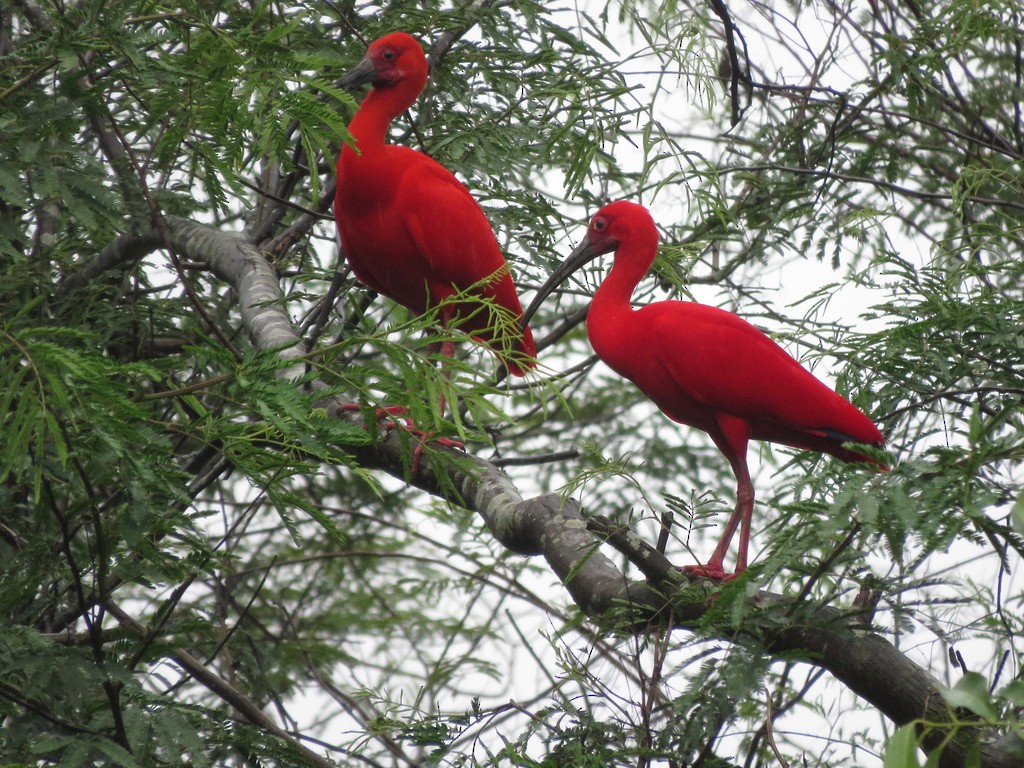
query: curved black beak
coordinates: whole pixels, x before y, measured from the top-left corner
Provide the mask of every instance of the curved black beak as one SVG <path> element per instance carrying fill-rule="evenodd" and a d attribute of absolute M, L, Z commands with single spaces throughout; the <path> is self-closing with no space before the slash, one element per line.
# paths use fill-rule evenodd
<path fill-rule="evenodd" d="M 344 74 L 338 81 L 338 86 L 346 90 L 351 90 L 365 84 L 373 81 L 377 75 L 376 66 L 368 57 L 364 57 L 355 67 Z"/>
<path fill-rule="evenodd" d="M 538 291 L 533 300 L 525 312 L 520 325 L 525 328 L 545 299 L 561 284 L 571 275 L 584 265 L 598 257 L 615 249 L 619 243 L 611 240 L 597 244 L 592 243 L 587 235 L 550 276 L 546 282 Z"/>

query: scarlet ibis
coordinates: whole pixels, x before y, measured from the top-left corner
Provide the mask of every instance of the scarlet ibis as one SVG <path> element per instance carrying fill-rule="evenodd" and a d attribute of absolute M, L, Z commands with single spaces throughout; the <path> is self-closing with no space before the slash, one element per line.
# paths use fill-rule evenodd
<path fill-rule="evenodd" d="M 881 446 L 885 439 L 872 420 L 814 376 L 760 330 L 729 311 L 693 302 L 661 301 L 633 310 L 629 298 L 655 259 L 659 238 L 655 224 L 646 207 L 622 200 L 605 206 L 592 217 L 586 237 L 545 283 L 525 314 L 530 319 L 543 300 L 577 269 L 604 253 L 615 252 L 612 269 L 594 294 L 587 320 L 588 337 L 598 357 L 621 375 L 629 379 L 672 420 L 705 431 L 728 460 L 735 475 L 737 502 L 709 562 L 685 570 L 716 579 L 729 579 L 746 569 L 754 495 L 746 458 L 747 444 L 752 438 L 830 454 L 848 462 L 871 462 L 886 468 L 868 454 L 843 445 L 850 442 Z M 737 525 L 741 529 L 735 573 L 724 571 L 724 560 Z"/>
<path fill-rule="evenodd" d="M 373 86 L 348 126 L 356 146 L 345 145 L 338 157 L 335 214 L 342 247 L 355 275 L 367 286 L 418 313 L 439 305 L 443 326 L 456 326 L 488 344 L 512 374 L 522 375 L 535 364 L 536 347 L 529 327 L 521 323 L 522 309 L 512 277 L 487 218 L 466 187 L 438 162 L 415 150 L 385 143 L 391 121 L 414 103 L 428 80 L 428 63 L 421 45 L 410 35 L 397 31 L 373 42 L 359 65 L 342 77 L 341 85 L 348 89 L 371 81 Z M 455 344 L 448 338 L 441 350 L 450 357 Z"/>

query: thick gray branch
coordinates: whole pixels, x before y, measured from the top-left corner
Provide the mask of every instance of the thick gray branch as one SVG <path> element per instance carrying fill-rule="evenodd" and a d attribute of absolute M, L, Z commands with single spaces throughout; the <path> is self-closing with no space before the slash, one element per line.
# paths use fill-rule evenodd
<path fill-rule="evenodd" d="M 301 340 L 284 308 L 284 300 L 276 271 L 258 251 L 252 243 L 239 234 L 217 230 L 170 216 L 168 223 L 175 250 L 189 258 L 206 262 L 218 277 L 232 285 L 239 296 L 242 318 L 256 347 L 265 350 L 275 350 L 283 360 L 298 361 L 305 353 Z M 305 373 L 305 367 L 300 361 L 278 374 L 296 380 Z"/>
<path fill-rule="evenodd" d="M 505 472 L 485 460 L 440 447 L 432 448 L 413 476 L 407 476 L 406 447 L 400 436 L 390 429 L 371 445 L 351 447 L 364 466 L 378 468 L 479 514 L 494 536 L 510 550 L 529 556 L 543 556 L 578 606 L 589 618 L 621 629 L 670 624 L 681 629 L 695 629 L 708 604 L 708 586 L 692 583 L 666 561 L 653 563 L 660 553 L 638 546 L 631 558 L 649 579 L 632 581 L 600 549 L 603 539 L 592 534 L 576 502 L 548 494 L 525 501 Z M 941 723 L 949 719 L 936 680 L 928 671 L 915 665 L 882 636 L 864 630 L 861 616 L 845 614 L 833 608 L 817 609 L 812 616 L 793 610 L 791 622 L 781 621 L 795 602 L 781 595 L 758 593 L 748 620 L 730 630 L 730 635 L 754 635 L 770 652 L 798 658 L 824 668 L 899 725 L 920 719 Z M 993 741 L 982 746 L 983 768 L 1020 768 L 1021 756 L 1011 754 L 1012 745 Z M 941 768 L 958 768 L 965 765 L 970 742 L 978 733 L 966 728 L 942 750 Z M 361 413 L 342 410 L 343 403 L 334 400 L 318 403 L 335 417 L 362 420 Z M 950 733 L 937 731 L 924 736 L 927 749 L 941 746 Z"/>
<path fill-rule="evenodd" d="M 306 353 L 284 307 L 284 301 L 276 271 L 249 240 L 236 233 L 217 230 L 179 217 L 167 216 L 165 220 L 169 237 L 169 244 L 179 256 L 208 264 L 216 275 L 234 287 L 239 297 L 242 319 L 256 347 L 265 350 L 276 350 L 282 359 L 296 363 L 278 374 L 286 378 L 297 379 L 305 373 L 305 367 L 299 360 Z M 102 249 L 95 258 L 62 281 L 58 293 L 63 296 L 75 291 L 106 272 L 139 260 L 165 246 L 162 236 L 154 227 L 138 234 L 124 234 Z"/>
<path fill-rule="evenodd" d="M 629 555 L 648 580 L 630 580 L 599 548 L 604 538 L 595 537 L 575 501 L 548 494 L 525 501 L 502 470 L 481 459 L 439 447 L 428 452 L 431 457 L 409 482 L 478 513 L 498 540 L 510 550 L 529 556 L 543 556 L 583 613 L 609 628 L 638 631 L 667 624 L 684 630 L 697 630 L 708 605 L 710 587 L 705 583 L 693 583 L 652 548 L 636 547 Z M 951 719 L 939 691 L 942 686 L 927 670 L 917 666 L 882 636 L 864 628 L 862 615 L 825 607 L 812 610 L 785 596 L 761 591 L 753 599 L 740 624 L 719 631 L 726 640 L 744 636 L 754 638 L 770 652 L 824 668 L 900 726 L 918 719 L 939 723 Z M 393 431 L 384 433 L 376 444 L 354 448 L 361 463 L 404 478 L 403 442 Z M 982 768 L 1021 768 L 1024 744 L 995 735 L 981 747 Z M 964 727 L 944 748 L 939 764 L 943 768 L 960 768 L 966 764 L 971 742 L 981 737 L 977 730 Z M 935 750 L 950 737 L 950 731 L 938 729 L 923 736 L 926 749 Z M 353 416 L 340 410 L 340 403 L 324 403 L 330 412 L 343 419 Z M 616 549 L 630 551 L 629 534 L 622 533 Z"/>
<path fill-rule="evenodd" d="M 659 553 L 606 521 L 590 525 L 601 533 L 594 535 L 576 502 L 548 494 L 525 501 L 506 474 L 487 461 L 446 448 L 430 448 L 415 473 L 408 477 L 407 444 L 394 430 L 381 430 L 374 444 L 348 447 L 365 466 L 382 470 L 477 513 L 502 545 L 525 556 L 543 556 L 581 610 L 594 620 L 617 630 L 641 631 L 654 625 L 696 629 L 708 606 L 711 589 L 706 583 L 693 583 Z M 940 723 L 949 720 L 940 692 L 941 685 L 929 672 L 912 663 L 885 638 L 864 628 L 862 617 L 827 607 L 812 609 L 785 596 L 761 592 L 737 626 L 717 629 L 727 640 L 740 636 L 754 637 L 770 652 L 823 667 L 899 725 L 919 719 Z M 257 348 L 277 351 L 285 360 L 294 361 L 302 354 L 299 338 L 283 309 L 283 299 L 275 271 L 247 239 L 180 219 L 167 219 L 173 247 L 191 259 L 205 261 L 215 273 L 234 287 L 241 299 L 243 319 Z M 62 290 L 70 290 L 124 260 L 135 259 L 162 245 L 153 233 L 115 241 L 93 263 L 66 280 Z M 986 768 L 1019 768 L 1023 763 L 1019 743 L 997 737 L 981 746 L 982 765 Z M 962 727 L 942 752 L 941 768 L 965 766 L 971 739 L 979 739 L 979 731 Z M 646 579 L 632 580 L 599 549 L 606 542 L 627 555 Z M 362 422 L 363 414 L 343 409 L 341 401 L 327 400 L 317 404 L 333 416 Z M 932 751 L 951 735 L 948 730 L 937 730 L 924 736 L 925 746 Z M 303 367 L 297 362 L 286 375 L 300 375 Z"/>

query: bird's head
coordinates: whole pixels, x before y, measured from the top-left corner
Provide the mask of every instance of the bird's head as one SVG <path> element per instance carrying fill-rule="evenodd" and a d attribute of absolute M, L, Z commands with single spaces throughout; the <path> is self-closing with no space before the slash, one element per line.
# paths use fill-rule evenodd
<path fill-rule="evenodd" d="M 429 70 L 427 59 L 419 42 L 409 34 L 402 32 L 394 32 L 380 38 L 371 43 L 362 61 L 353 69 L 343 75 L 339 83 L 342 88 L 352 89 L 366 83 L 372 83 L 375 89 L 388 89 L 400 85 L 406 85 L 414 94 L 413 98 L 421 92 L 426 83 Z"/>
<path fill-rule="evenodd" d="M 645 273 L 657 250 L 658 234 L 653 218 L 644 206 L 627 201 L 616 201 L 601 208 L 591 219 L 586 236 L 565 260 L 551 275 L 546 283 L 541 287 L 524 315 L 523 324 L 528 323 L 545 298 L 571 275 L 583 266 L 601 255 L 614 251 L 619 252 L 620 246 L 624 244 L 635 246 L 628 249 L 630 259 L 639 254 L 644 258 L 650 255 L 650 261 L 640 265 Z"/>
<path fill-rule="evenodd" d="M 579 266 L 600 255 L 618 250 L 623 243 L 645 246 L 644 250 L 656 251 L 658 238 L 656 225 L 648 210 L 643 206 L 629 201 L 621 200 L 609 204 L 600 209 L 591 219 L 586 236 L 566 261 L 577 259 Z"/>

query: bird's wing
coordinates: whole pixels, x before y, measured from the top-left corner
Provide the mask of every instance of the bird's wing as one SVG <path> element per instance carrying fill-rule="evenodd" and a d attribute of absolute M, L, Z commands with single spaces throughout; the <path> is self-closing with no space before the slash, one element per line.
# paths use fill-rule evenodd
<path fill-rule="evenodd" d="M 655 358 L 688 397 L 709 409 L 761 423 L 773 423 L 782 429 L 825 437 L 830 430 L 867 442 L 875 442 L 879 433 L 870 420 L 807 370 L 760 330 L 736 315 L 714 307 L 688 302 L 660 302 L 639 311 L 651 338 L 660 340 Z"/>
<path fill-rule="evenodd" d="M 506 264 L 488 220 L 468 189 L 440 164 L 420 154 L 417 160 L 405 170 L 396 199 L 396 208 L 402 211 L 405 225 L 417 248 L 427 262 L 434 278 L 443 285 L 466 289 L 505 269 Z"/>
<path fill-rule="evenodd" d="M 517 290 L 488 219 L 467 188 L 442 166 L 426 156 L 418 155 L 417 160 L 405 169 L 395 202 L 395 209 L 402 211 L 403 223 L 419 254 L 426 263 L 427 280 L 434 303 L 463 292 L 489 298 L 497 308 L 483 308 L 477 300 L 457 302 L 451 309 L 452 319 L 462 330 L 490 343 L 514 373 L 520 373 L 537 353 L 530 329 L 520 330 L 518 322 L 523 313 Z"/>

